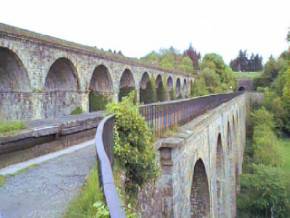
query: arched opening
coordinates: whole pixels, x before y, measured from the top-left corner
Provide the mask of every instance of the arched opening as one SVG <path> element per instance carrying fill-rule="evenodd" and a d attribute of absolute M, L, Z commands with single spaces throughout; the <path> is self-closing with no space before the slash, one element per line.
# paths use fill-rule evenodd
<path fill-rule="evenodd" d="M 242 86 L 238 88 L 238 91 L 242 91 L 240 92 L 245 91 L 245 87 Z"/>
<path fill-rule="evenodd" d="M 227 128 L 227 149 L 229 154 L 232 150 L 232 136 L 231 133 L 232 135 L 230 127 L 230 123 L 228 121 Z"/>
<path fill-rule="evenodd" d="M 134 78 L 132 73 L 129 69 L 125 69 L 125 70 L 122 74 L 120 81 L 119 91 L 118 100 L 121 101 L 123 97 L 128 96 L 130 92 L 134 91 L 135 89 L 135 83 Z"/>
<path fill-rule="evenodd" d="M 224 155 L 222 147 L 221 135 L 219 133 L 217 142 L 216 159 L 216 179 L 217 197 L 217 201 L 218 217 L 224 217 L 224 180 L 225 174 L 224 159 Z"/>
<path fill-rule="evenodd" d="M 173 85 L 173 80 L 171 76 L 169 76 L 167 80 L 167 82 L 168 96 L 169 100 L 173 100 L 175 97 Z"/>
<path fill-rule="evenodd" d="M 183 84 L 183 89 L 184 97 L 188 97 L 188 95 L 187 82 L 185 78 Z"/>
<path fill-rule="evenodd" d="M 78 107 L 81 107 L 80 103 L 81 101 L 81 96 L 79 92 L 79 83 L 76 70 L 74 66 L 70 60 L 66 58 L 59 58 L 52 64 L 47 75 L 45 82 L 45 87 L 46 95 L 44 101 L 44 117 L 48 118 L 60 116 L 69 114 Z"/>
<path fill-rule="evenodd" d="M 157 101 L 160 101 L 161 102 L 166 100 L 166 94 L 164 85 L 162 79 L 161 75 L 158 75 L 156 79 L 156 91 Z"/>
<path fill-rule="evenodd" d="M 0 120 L 18 120 L 27 119 L 32 116 L 32 109 L 31 111 L 32 104 L 30 100 L 31 94 L 31 90 L 29 77 L 27 72 L 22 62 L 17 55 L 12 51 L 4 47 L 0 47 L 0 110 Z"/>
<path fill-rule="evenodd" d="M 191 193 L 190 197 L 191 209 L 191 217 L 194 218 L 198 218 L 202 217 L 205 218 L 210 216 L 210 200 L 209 189 L 208 180 L 205 167 L 203 162 L 200 158 L 196 163 L 194 167 L 194 171 L 193 175 Z"/>
<path fill-rule="evenodd" d="M 177 78 L 176 83 L 176 98 L 178 99 L 182 98 L 181 91 L 181 83 L 179 78 Z"/>
<path fill-rule="evenodd" d="M 113 90 L 113 86 L 111 77 L 109 72 L 107 68 L 103 65 L 100 65 L 95 68 L 90 81 L 89 92 L 89 111 L 91 112 L 93 111 L 104 110 L 106 106 L 106 104 L 112 100 Z"/>
<path fill-rule="evenodd" d="M 139 91 L 140 95 L 140 103 L 148 104 L 156 101 L 156 94 L 155 90 L 154 81 L 153 82 L 151 81 L 148 73 L 146 71 L 142 76 L 140 83 L 140 87 Z"/>

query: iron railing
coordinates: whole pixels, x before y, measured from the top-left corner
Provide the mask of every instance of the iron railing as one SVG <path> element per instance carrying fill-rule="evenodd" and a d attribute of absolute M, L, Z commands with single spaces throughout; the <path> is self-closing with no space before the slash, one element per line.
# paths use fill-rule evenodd
<path fill-rule="evenodd" d="M 192 98 L 180 100 L 170 101 L 160 103 L 156 103 L 140 106 L 140 112 L 145 119 L 151 129 L 152 129 L 156 136 L 160 136 L 165 130 L 175 126 L 181 125 L 186 123 L 196 117 L 235 97 L 236 96 L 242 93 L 228 93 L 226 94 L 219 94 Z"/>
<path fill-rule="evenodd" d="M 241 94 L 242 93 L 229 93 L 227 94 L 219 94 L 193 98 L 180 100 L 157 103 L 140 106 L 140 112 L 148 124 L 152 129 L 156 136 L 162 135 L 162 132 L 171 127 L 184 124 L 189 121 L 207 111 Z M 114 182 L 112 170 L 113 158 L 113 136 L 114 116 L 113 115 L 106 117 L 102 120 L 97 128 L 96 137 L 97 156 L 99 164 L 99 173 L 101 177 L 101 181 L 107 205 L 108 206 L 111 218 L 121 218 L 125 217 L 125 213 L 118 195 Z"/>

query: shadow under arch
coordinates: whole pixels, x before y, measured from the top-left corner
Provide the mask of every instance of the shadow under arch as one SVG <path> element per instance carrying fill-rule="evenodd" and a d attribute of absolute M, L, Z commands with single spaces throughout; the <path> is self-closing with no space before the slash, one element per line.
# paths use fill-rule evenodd
<path fill-rule="evenodd" d="M 208 179 L 205 166 L 202 160 L 198 159 L 195 164 L 194 169 L 194 171 L 192 181 L 190 200 L 191 208 L 191 217 L 193 218 L 208 217 L 210 216 L 210 197 Z"/>
<path fill-rule="evenodd" d="M 17 54 L 13 51 L 5 47 L 0 47 L 0 120 L 22 120 L 29 119 L 33 116 L 32 103 L 31 95 L 32 95 L 31 85 L 28 73 L 23 63 Z"/>
<path fill-rule="evenodd" d="M 135 90 L 136 90 L 135 83 L 135 81 L 132 73 L 129 69 L 125 69 L 123 73 L 122 74 L 120 81 L 119 86 L 118 100 L 121 101 L 123 97 L 127 96 L 129 93 Z"/>
<path fill-rule="evenodd" d="M 81 101 L 81 96 L 79 91 L 80 89 L 80 85 L 76 68 L 70 60 L 66 58 L 62 57 L 57 59 L 51 66 L 47 75 L 45 81 L 44 89 L 46 93 L 43 100 L 44 117 L 49 118 L 56 117 L 69 114 L 78 107 L 81 107 L 80 103 Z"/>
<path fill-rule="evenodd" d="M 89 110 L 90 112 L 94 111 L 103 110 L 105 109 L 107 103 L 108 103 L 112 100 L 113 94 L 113 85 L 112 78 L 109 72 L 107 67 L 104 65 L 98 65 L 94 70 L 94 71 L 91 78 L 89 88 Z"/>

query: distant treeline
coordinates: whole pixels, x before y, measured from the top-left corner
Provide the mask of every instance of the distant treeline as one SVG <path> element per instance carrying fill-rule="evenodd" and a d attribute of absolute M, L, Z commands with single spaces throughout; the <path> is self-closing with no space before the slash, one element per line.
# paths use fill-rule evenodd
<path fill-rule="evenodd" d="M 231 67 L 233 71 L 246 72 L 254 72 L 261 71 L 263 68 L 262 60 L 262 56 L 260 56 L 257 54 L 252 53 L 250 57 L 249 58 L 246 50 L 240 50 L 238 55 L 239 56 L 234 59 L 230 61 L 230 67 Z"/>

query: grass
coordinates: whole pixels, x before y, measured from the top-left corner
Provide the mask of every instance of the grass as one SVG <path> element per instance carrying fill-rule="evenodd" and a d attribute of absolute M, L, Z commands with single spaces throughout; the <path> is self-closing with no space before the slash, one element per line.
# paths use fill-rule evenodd
<path fill-rule="evenodd" d="M 25 125 L 22 121 L 0 121 L 0 136 L 4 136 L 15 133 L 16 132 L 20 130 L 25 129 L 26 126 Z"/>
<path fill-rule="evenodd" d="M 4 185 L 5 184 L 6 178 L 4 176 L 0 175 L 0 187 Z"/>
<path fill-rule="evenodd" d="M 20 174 L 22 174 L 26 172 L 30 169 L 32 169 L 38 166 L 38 164 L 33 164 L 29 165 L 29 166 L 18 171 L 12 174 L 9 174 L 9 176 L 16 176 Z"/>
<path fill-rule="evenodd" d="M 284 170 L 289 172 L 290 174 L 290 138 L 283 138 L 279 140 L 279 144 L 280 144 L 279 148 L 282 160 L 282 167 Z"/>
<path fill-rule="evenodd" d="M 99 179 L 98 174 L 97 167 L 94 167 L 91 171 L 79 195 L 74 199 L 70 203 L 64 216 L 64 218 L 87 218 L 96 217 L 96 208 L 92 205 L 96 202 L 99 201 L 103 202 L 103 200 L 104 200 L 102 191 L 100 187 Z"/>
<path fill-rule="evenodd" d="M 262 72 L 234 72 L 235 77 L 238 79 L 253 79 L 258 77 L 261 76 Z"/>

